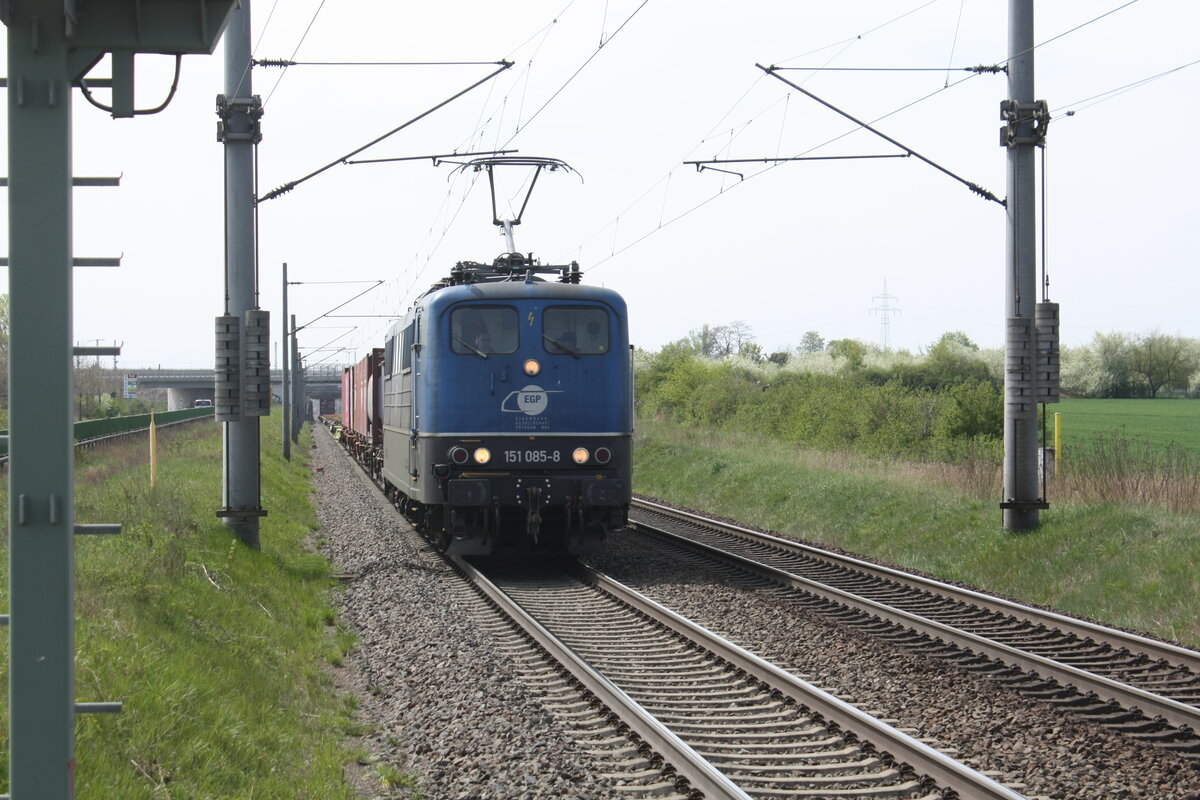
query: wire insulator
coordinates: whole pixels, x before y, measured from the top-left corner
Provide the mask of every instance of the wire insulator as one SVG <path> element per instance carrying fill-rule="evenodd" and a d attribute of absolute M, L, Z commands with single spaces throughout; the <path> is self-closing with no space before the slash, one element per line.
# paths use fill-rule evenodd
<path fill-rule="evenodd" d="M 292 190 L 296 186 L 296 182 L 290 182 L 279 187 L 266 194 L 257 201 L 262 202 L 282 195 Z"/>

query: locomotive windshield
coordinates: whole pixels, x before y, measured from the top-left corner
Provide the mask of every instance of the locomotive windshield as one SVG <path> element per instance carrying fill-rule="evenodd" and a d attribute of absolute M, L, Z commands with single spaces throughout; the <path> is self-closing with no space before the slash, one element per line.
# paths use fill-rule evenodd
<path fill-rule="evenodd" d="M 605 354 L 610 350 L 609 321 L 606 309 L 599 307 L 577 306 L 548 307 L 543 316 L 543 343 L 547 352 L 556 354 L 585 355 Z"/>
<path fill-rule="evenodd" d="M 455 353 L 482 355 L 515 353 L 518 347 L 518 316 L 515 308 L 507 306 L 473 306 L 455 308 L 451 315 L 451 346 Z"/>

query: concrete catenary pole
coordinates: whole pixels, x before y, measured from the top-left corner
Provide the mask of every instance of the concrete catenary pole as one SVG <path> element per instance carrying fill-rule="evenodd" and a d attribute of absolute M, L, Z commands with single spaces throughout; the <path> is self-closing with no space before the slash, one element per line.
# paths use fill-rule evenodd
<path fill-rule="evenodd" d="M 281 339 L 283 343 L 281 402 L 282 410 L 282 441 L 284 458 L 290 461 L 291 453 L 290 420 L 291 416 L 291 405 L 289 389 L 289 372 L 290 350 L 288 344 L 288 325 L 289 321 L 288 306 L 288 268 L 285 261 L 282 265 L 282 310 L 281 325 L 282 335 Z"/>
<path fill-rule="evenodd" d="M 225 315 L 244 321 L 247 311 L 257 307 L 255 248 L 255 203 L 254 154 L 261 108 L 252 91 L 250 0 L 241 0 L 240 7 L 232 11 L 224 37 L 225 72 L 223 126 L 225 169 L 226 282 Z M 226 523 L 245 544 L 255 548 L 259 547 L 259 518 L 262 514 L 260 488 L 259 421 L 256 416 L 239 414 L 240 418 L 223 422 L 223 507 L 220 513 Z"/>
<path fill-rule="evenodd" d="M 1006 319 L 1006 359 L 1004 441 L 1004 484 L 1003 523 L 1008 531 L 1030 530 L 1039 524 L 1037 403 L 1034 382 L 1034 322 L 1036 297 L 1035 150 L 1038 140 L 1035 130 L 1033 0 L 1009 0 L 1009 23 L 1008 102 L 1003 105 L 1003 117 L 1008 121 L 1004 139 L 1007 150 L 1007 225 L 1005 313 Z"/>

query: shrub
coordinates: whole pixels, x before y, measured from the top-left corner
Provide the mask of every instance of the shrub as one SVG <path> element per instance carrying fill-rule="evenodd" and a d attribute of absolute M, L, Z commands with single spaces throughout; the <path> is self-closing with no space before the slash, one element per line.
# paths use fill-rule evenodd
<path fill-rule="evenodd" d="M 695 349 L 678 343 L 640 361 L 637 375 L 639 412 L 675 422 L 770 436 L 790 444 L 830 450 L 854 449 L 873 456 L 958 458 L 968 441 L 975 450 L 990 450 L 1002 431 L 1002 399 L 985 364 L 977 362 L 985 376 L 937 391 L 922 382 L 889 376 L 888 369 L 876 366 L 852 371 L 814 373 L 770 364 L 756 365 L 743 359 L 711 360 L 698 355 Z M 901 359 L 892 370 L 911 375 L 914 366 Z M 832 362 L 827 352 L 796 360 L 801 362 L 818 357 Z"/>
<path fill-rule="evenodd" d="M 938 433 L 948 439 L 973 439 L 977 437 L 1001 437 L 1003 433 L 1003 394 L 988 381 L 978 380 L 953 386 L 950 390 L 938 426 Z"/>

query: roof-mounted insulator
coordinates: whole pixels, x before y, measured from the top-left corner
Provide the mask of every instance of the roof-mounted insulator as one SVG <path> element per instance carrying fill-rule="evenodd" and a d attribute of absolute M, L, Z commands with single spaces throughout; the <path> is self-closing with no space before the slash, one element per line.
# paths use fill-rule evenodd
<path fill-rule="evenodd" d="M 565 284 L 579 284 L 582 276 L 578 263 L 574 261 L 563 267 L 559 281 Z"/>

